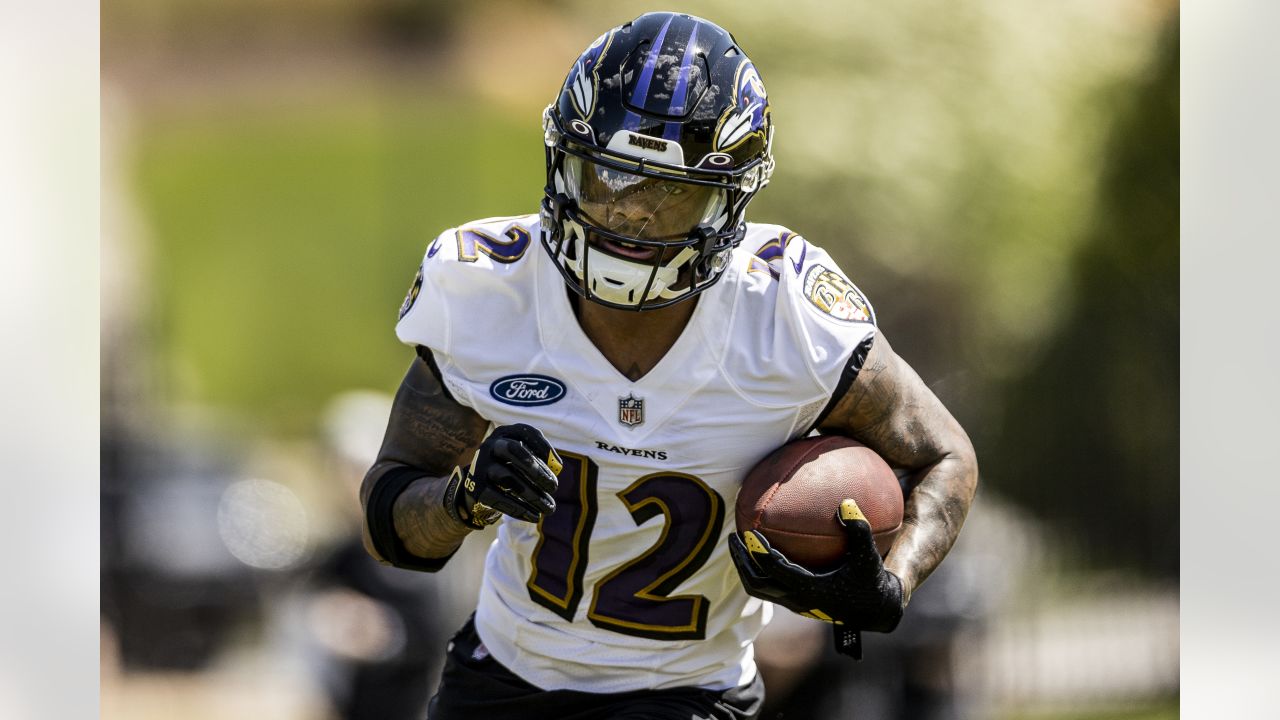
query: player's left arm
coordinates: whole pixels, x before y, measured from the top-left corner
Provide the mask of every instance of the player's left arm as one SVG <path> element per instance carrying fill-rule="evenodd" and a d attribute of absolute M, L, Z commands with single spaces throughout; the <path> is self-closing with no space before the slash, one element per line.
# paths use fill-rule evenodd
<path fill-rule="evenodd" d="M 973 499 L 979 479 L 975 451 L 965 431 L 913 369 L 895 353 L 884 335 L 877 330 L 855 379 L 817 428 L 823 433 L 849 436 L 874 450 L 892 466 L 909 471 L 902 528 L 884 562 L 884 568 L 901 579 L 904 606 L 913 592 L 943 560 L 956 540 Z"/>

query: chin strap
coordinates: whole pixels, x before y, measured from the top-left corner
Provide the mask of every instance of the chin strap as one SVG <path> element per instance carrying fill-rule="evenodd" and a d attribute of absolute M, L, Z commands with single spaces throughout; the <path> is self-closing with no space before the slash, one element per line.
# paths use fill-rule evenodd
<path fill-rule="evenodd" d="M 690 294 L 702 282 L 698 276 L 710 277 L 722 271 L 727 264 L 730 251 L 745 235 L 745 223 L 739 225 L 733 242 L 720 252 L 712 253 L 719 236 L 712 225 L 701 224 L 692 232 L 702 241 L 696 245 L 684 247 L 666 263 L 656 266 L 615 257 L 602 251 L 593 253 L 594 260 L 587 262 L 588 245 L 587 230 L 575 217 L 576 202 L 563 192 L 548 192 L 544 196 L 540 209 L 541 222 L 549 240 L 544 243 L 578 279 L 591 294 L 615 303 L 640 305 L 647 301 L 676 299 Z M 594 283 L 588 268 L 599 269 L 602 263 L 607 266 L 616 262 L 615 272 L 620 275 L 630 274 L 633 270 L 645 276 L 643 282 L 629 282 L 628 297 L 607 298 L 615 287 Z M 689 287 L 678 290 L 672 288 L 680 279 L 680 269 L 700 254 L 698 266 L 690 268 L 693 276 L 689 280 Z M 647 298 L 633 298 L 647 286 L 651 286 Z"/>

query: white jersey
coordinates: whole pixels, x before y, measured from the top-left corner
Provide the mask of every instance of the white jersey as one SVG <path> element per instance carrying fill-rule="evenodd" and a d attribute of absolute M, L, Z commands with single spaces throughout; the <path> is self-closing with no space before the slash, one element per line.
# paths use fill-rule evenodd
<path fill-rule="evenodd" d="M 543 689 L 613 692 L 688 686 L 722 690 L 752 681 L 756 673 L 751 643 L 770 618 L 771 605 L 745 594 L 728 553 L 727 536 L 734 531 L 734 502 L 746 473 L 775 448 L 807 433 L 830 400 L 856 346 L 875 331 L 871 308 L 824 251 L 778 225 L 752 224 L 720 281 L 702 293 L 686 329 L 655 368 L 633 383 L 606 360 L 578 326 L 563 277 L 540 245 L 537 215 L 485 220 L 445 232 L 431 243 L 396 330 L 401 341 L 431 349 L 450 394 L 496 425 L 524 422 L 540 429 L 565 460 L 555 497 L 558 509 L 536 525 L 504 517 L 488 554 L 476 617 L 477 631 L 493 657 L 522 678 Z"/>

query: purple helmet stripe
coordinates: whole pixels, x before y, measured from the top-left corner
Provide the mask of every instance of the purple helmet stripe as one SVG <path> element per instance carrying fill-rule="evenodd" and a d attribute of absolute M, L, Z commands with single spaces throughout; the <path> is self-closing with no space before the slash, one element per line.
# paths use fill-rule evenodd
<path fill-rule="evenodd" d="M 694 24 L 692 31 L 686 46 L 667 114 L 674 116 L 683 115 L 685 111 L 685 103 L 688 87 L 688 82 L 692 67 L 693 53 L 697 37 L 698 25 Z M 668 140 L 677 140 L 679 133 L 679 126 L 674 123 L 665 123 L 663 137 Z"/>
<path fill-rule="evenodd" d="M 653 43 L 630 101 L 631 105 L 643 107 L 655 67 L 663 46 L 666 32 L 675 16 L 671 15 L 663 25 Z M 624 120 L 624 128 L 633 131 L 639 128 L 639 116 L 629 110 Z"/>

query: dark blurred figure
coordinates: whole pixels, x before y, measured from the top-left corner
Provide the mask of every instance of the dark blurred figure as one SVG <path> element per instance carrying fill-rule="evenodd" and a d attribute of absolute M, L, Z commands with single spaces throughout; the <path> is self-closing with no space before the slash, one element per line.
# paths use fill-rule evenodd
<path fill-rule="evenodd" d="M 101 552 L 100 589 L 102 617 L 116 632 L 121 662 L 126 670 L 196 670 L 206 667 L 229 642 L 237 625 L 255 621 L 261 613 L 258 591 L 248 568 L 236 561 L 220 542 L 216 525 L 219 499 L 230 482 L 226 467 L 189 447 L 179 450 L 160 439 L 144 438 L 130 432 L 128 424 L 106 420 L 112 407 L 105 403 L 101 446 Z"/>
<path fill-rule="evenodd" d="M 448 629 L 440 621 L 442 604 L 435 577 L 381 566 L 363 549 L 358 517 L 349 517 L 338 540 L 318 555 L 303 583 L 303 616 L 308 639 L 319 652 L 321 682 L 338 716 L 349 720 L 423 718 L 438 676 Z M 333 487 L 344 495 L 339 506 L 350 514 L 364 467 L 373 460 L 381 439 L 380 434 L 390 407 L 390 397 L 375 393 L 353 392 L 337 396 L 326 411 L 324 432 L 327 456 L 332 468 Z"/>
<path fill-rule="evenodd" d="M 323 559 L 310 577 L 305 617 L 310 634 L 328 654 L 321 680 L 338 716 L 352 720 L 371 719 L 424 718 L 433 683 L 439 672 L 440 649 L 446 638 L 431 620 L 431 592 L 417 576 L 381 566 L 369 557 L 358 536 L 345 539 Z"/>

